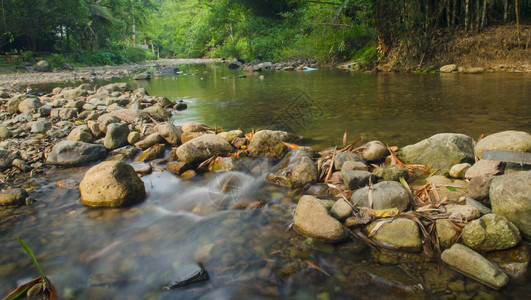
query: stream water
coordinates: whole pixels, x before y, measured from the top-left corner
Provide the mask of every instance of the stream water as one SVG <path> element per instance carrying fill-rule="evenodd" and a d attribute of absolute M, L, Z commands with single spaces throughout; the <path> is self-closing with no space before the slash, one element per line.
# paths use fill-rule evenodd
<path fill-rule="evenodd" d="M 442 266 L 420 254 L 409 254 L 369 248 L 355 239 L 335 246 L 332 253 L 311 250 L 303 244 L 305 239 L 289 228 L 298 194 L 266 183 L 263 177 L 271 166 L 261 161 L 250 161 L 242 171 L 234 174 L 240 181 L 238 195 L 219 187 L 223 174 L 208 174 L 184 181 L 167 172 L 156 172 L 143 177 L 148 196 L 143 203 L 123 209 L 93 209 L 82 207 L 77 188 L 57 187 L 58 180 L 80 181 L 88 167 L 54 171 L 44 178 L 33 178 L 23 186 L 32 190 L 36 204 L 17 208 L 0 208 L 0 296 L 5 295 L 19 284 L 38 276 L 31 261 L 16 240 L 17 235 L 33 249 L 45 273 L 49 275 L 62 299 L 331 299 L 340 298 L 357 299 L 418 298 L 428 297 L 454 299 L 525 298 L 531 294 L 531 282 L 512 282 L 503 291 L 496 291 Z M 350 140 L 362 135 L 366 140 L 379 139 L 391 145 L 403 146 L 441 132 L 459 132 L 475 137 L 509 129 L 531 131 L 531 76 L 527 74 L 495 74 L 473 75 L 439 74 L 371 74 L 323 70 L 308 72 L 269 72 L 237 78 L 244 73 L 231 72 L 223 64 L 182 66 L 183 74 L 140 82 L 127 79 L 133 88 L 144 87 L 151 95 L 165 96 L 173 100 L 183 99 L 189 109 L 175 114 L 173 119 L 176 124 L 195 121 L 228 129 L 279 128 L 289 130 L 305 138 L 298 143 L 322 149 L 341 143 L 344 131 L 348 131 Z M 162 289 L 177 279 L 187 265 L 201 263 L 210 280 L 171 290 Z M 265 207 L 253 210 L 228 210 L 214 199 L 221 196 L 266 203 Z"/>

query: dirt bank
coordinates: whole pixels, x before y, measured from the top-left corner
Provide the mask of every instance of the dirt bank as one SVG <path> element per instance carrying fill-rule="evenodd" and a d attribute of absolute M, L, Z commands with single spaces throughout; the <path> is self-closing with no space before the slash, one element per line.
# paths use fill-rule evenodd
<path fill-rule="evenodd" d="M 221 61 L 217 59 L 164 59 L 155 61 L 148 61 L 141 63 L 129 64 L 114 66 L 103 66 L 78 68 L 72 71 L 60 70 L 55 70 L 52 72 L 37 72 L 27 71 L 12 73 L 0 74 L 0 87 L 12 88 L 18 90 L 32 84 L 53 83 L 90 79 L 99 78 L 105 78 L 130 76 L 139 70 L 148 68 L 157 67 L 176 66 L 194 63 L 205 63 Z"/>

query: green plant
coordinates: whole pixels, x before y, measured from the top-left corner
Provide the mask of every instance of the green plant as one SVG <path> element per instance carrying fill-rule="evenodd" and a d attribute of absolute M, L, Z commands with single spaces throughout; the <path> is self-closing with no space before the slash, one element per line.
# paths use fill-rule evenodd
<path fill-rule="evenodd" d="M 34 54 L 33 52 L 28 50 L 29 51 L 22 51 L 21 55 L 24 62 L 25 61 L 29 61 L 33 59 L 34 58 Z"/>

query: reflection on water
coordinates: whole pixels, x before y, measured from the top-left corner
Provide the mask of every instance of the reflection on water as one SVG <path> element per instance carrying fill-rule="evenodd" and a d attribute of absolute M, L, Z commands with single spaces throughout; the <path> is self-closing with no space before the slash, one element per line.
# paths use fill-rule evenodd
<path fill-rule="evenodd" d="M 443 267 L 440 274 L 436 261 L 428 261 L 422 254 L 408 254 L 369 248 L 356 240 L 336 245 L 332 254 L 309 249 L 303 244 L 304 238 L 289 229 L 296 198 L 290 191 L 263 182 L 268 166 L 260 161 L 249 161 L 241 172 L 209 174 L 184 181 L 167 172 L 156 172 L 143 178 L 148 194 L 146 201 L 133 207 L 118 209 L 91 209 L 82 207 L 77 189 L 56 188 L 55 181 L 65 178 L 80 180 L 88 167 L 59 172 L 47 178 L 33 179 L 25 188 L 36 187 L 32 195 L 37 201 L 34 205 L 18 208 L 0 208 L 0 295 L 5 295 L 19 284 L 38 276 L 31 261 L 14 238 L 18 235 L 34 250 L 44 270 L 53 281 L 62 299 L 326 299 L 343 298 L 368 299 L 372 298 L 469 297 L 523 298 L 528 295 L 531 284 L 512 283 L 500 293 Z M 190 109 L 176 114 L 175 123 L 197 121 L 230 129 L 266 128 L 279 125 L 290 128 L 307 139 L 302 143 L 322 148 L 339 143 L 346 128 L 349 134 L 381 139 L 390 144 L 404 145 L 443 131 L 463 132 L 474 137 L 506 129 L 529 130 L 529 103 L 531 76 L 519 74 L 452 75 L 383 74 L 346 73 L 341 71 L 320 71 L 304 73 L 265 72 L 263 81 L 255 74 L 239 80 L 236 73 L 210 65 L 183 67 L 184 73 L 199 73 L 199 76 L 186 75 L 143 82 L 130 82 L 135 87 L 145 87 L 151 95 L 166 96 L 172 99 L 186 99 Z M 161 289 L 176 279 L 180 270 L 191 263 L 200 263 L 209 274 L 208 281 L 168 291 Z M 228 210 L 226 208 L 256 202 L 266 203 L 264 207 L 256 210 Z M 452 290 L 448 286 L 464 286 L 466 291 Z"/>

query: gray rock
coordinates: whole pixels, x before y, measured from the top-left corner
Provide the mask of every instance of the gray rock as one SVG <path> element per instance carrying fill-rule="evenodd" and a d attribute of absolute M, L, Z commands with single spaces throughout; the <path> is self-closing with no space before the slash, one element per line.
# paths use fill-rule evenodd
<path fill-rule="evenodd" d="M 158 105 L 154 105 L 144 109 L 144 112 L 146 112 L 152 115 L 158 116 L 163 119 L 168 119 L 171 117 L 171 113 L 166 110 L 162 107 Z"/>
<path fill-rule="evenodd" d="M 492 213 L 492 210 L 481 203 L 477 201 L 472 198 L 468 197 L 466 197 L 465 202 L 466 200 L 466 205 L 472 206 L 478 209 L 482 215 Z"/>
<path fill-rule="evenodd" d="M 469 181 L 468 186 L 468 195 L 472 198 L 478 200 L 483 200 L 488 198 L 489 196 L 489 191 L 491 183 L 494 178 L 494 176 L 487 175 L 485 176 L 480 176 L 474 177 Z"/>
<path fill-rule="evenodd" d="M 177 161 L 172 161 L 174 162 L 170 162 L 166 165 L 166 169 L 170 172 L 175 174 L 180 175 L 186 171 L 191 169 L 191 166 L 188 164 L 183 162 Z"/>
<path fill-rule="evenodd" d="M 120 119 L 109 114 L 105 114 L 98 117 L 99 129 L 102 133 L 106 133 L 107 132 L 107 128 L 110 124 L 119 123 L 121 122 Z"/>
<path fill-rule="evenodd" d="M 393 250 L 397 250 L 409 252 L 417 252 L 422 250 L 422 242 L 420 238 L 420 232 L 417 224 L 412 220 L 404 218 L 398 218 L 382 225 L 371 238 L 373 240 L 385 248 Z M 375 220 L 368 225 L 365 230 L 368 235 L 382 220 Z"/>
<path fill-rule="evenodd" d="M 47 158 L 47 164 L 66 166 L 73 166 L 86 164 L 103 159 L 107 155 L 107 151 L 103 145 L 92 144 L 81 142 L 64 140 L 54 146 Z"/>
<path fill-rule="evenodd" d="M 212 134 L 206 134 L 201 136 L 187 142 L 180 146 L 177 150 L 177 155 L 180 161 L 193 164 L 201 162 L 213 156 L 223 154 L 227 154 L 233 151 L 233 147 L 224 139 L 216 135 Z"/>
<path fill-rule="evenodd" d="M 135 144 L 135 146 L 139 147 L 142 149 L 146 149 L 156 144 L 161 143 L 164 141 L 162 137 L 159 133 L 154 133 L 147 136 L 143 139 Z"/>
<path fill-rule="evenodd" d="M 477 162 L 471 167 L 467 170 L 465 174 L 465 178 L 470 179 L 474 177 L 490 175 L 496 175 L 503 174 L 505 166 L 505 164 L 499 161 L 482 159 Z"/>
<path fill-rule="evenodd" d="M 151 79 L 151 73 L 149 72 L 145 72 L 138 74 L 133 77 L 134 80 L 147 80 Z"/>
<path fill-rule="evenodd" d="M 157 144 L 153 146 L 152 146 L 141 153 L 137 159 L 137 161 L 141 161 L 142 162 L 154 160 L 163 157 L 166 150 L 166 148 L 165 144 Z"/>
<path fill-rule="evenodd" d="M 375 182 L 377 178 L 373 174 L 367 171 L 351 170 L 342 170 L 341 172 L 344 184 L 348 189 L 353 190 L 361 187 L 368 186 L 370 181 Z"/>
<path fill-rule="evenodd" d="M 352 215 L 353 210 L 351 205 L 344 200 L 345 199 L 340 198 L 335 202 L 330 211 L 330 212 L 333 216 L 339 220 L 342 220 L 347 218 Z"/>
<path fill-rule="evenodd" d="M 531 134 L 526 132 L 518 131 L 504 131 L 487 136 L 482 139 L 476 144 L 475 151 L 476 155 L 480 158 L 482 158 L 482 152 L 486 150 L 498 150 L 518 152 L 531 152 Z"/>
<path fill-rule="evenodd" d="M 458 70 L 458 66 L 455 64 L 448 64 L 450 65 L 445 65 L 440 68 L 439 71 L 442 73 L 449 73 L 454 72 Z"/>
<path fill-rule="evenodd" d="M 114 123 L 108 125 L 106 134 L 104 140 L 104 147 L 110 150 L 118 148 L 123 146 L 127 144 L 127 138 L 129 133 L 129 129 L 127 124 L 119 123 Z"/>
<path fill-rule="evenodd" d="M 448 170 L 456 163 L 475 163 L 473 140 L 469 137 L 463 134 L 447 133 L 441 133 L 443 134 L 438 134 L 413 145 L 409 145 L 401 149 L 399 156 L 408 163 L 422 164 L 435 169 L 443 169 Z"/>
<path fill-rule="evenodd" d="M 436 229 L 439 242 L 442 248 L 450 248 L 458 239 L 460 235 L 460 228 L 451 221 L 447 219 L 436 219 Z"/>
<path fill-rule="evenodd" d="M 402 176 L 406 181 L 409 180 L 409 172 L 405 169 L 401 167 L 387 166 L 382 166 L 384 167 L 379 167 L 375 169 L 374 169 L 372 173 L 378 178 L 383 180 L 384 181 L 399 181 Z"/>
<path fill-rule="evenodd" d="M 12 162 L 17 156 L 15 152 L 13 152 L 5 150 L 0 150 L 0 170 L 2 170 L 11 167 Z"/>
<path fill-rule="evenodd" d="M 438 196 L 442 201 L 445 197 L 451 202 L 457 202 L 462 197 L 466 195 L 468 187 L 466 182 L 463 180 L 446 178 L 445 176 L 440 175 L 436 175 L 427 178 L 425 182 L 432 184 L 436 186 Z M 431 191 L 430 196 L 434 199 L 436 198 Z"/>
<path fill-rule="evenodd" d="M 367 161 L 362 157 L 349 151 L 343 151 L 343 152 L 336 154 L 334 161 L 334 168 L 337 170 L 341 170 L 343 164 L 347 161 L 352 161 L 367 164 Z"/>
<path fill-rule="evenodd" d="M 311 238 L 307 238 L 304 242 L 305 243 L 303 244 L 312 249 L 330 254 L 334 252 L 336 247 L 332 244 L 325 242 L 322 241 L 318 239 Z"/>
<path fill-rule="evenodd" d="M 238 69 L 242 67 L 242 63 L 241 63 L 237 61 L 233 61 L 229 63 L 228 66 L 229 69 L 234 69 L 232 70 Z"/>
<path fill-rule="evenodd" d="M 319 239 L 324 241 L 333 243 L 345 240 L 348 236 L 347 230 L 343 227 L 339 221 L 329 215 L 328 211 L 318 199 L 312 196 L 304 195 L 306 196 L 301 197 L 297 205 L 293 220 L 293 226 L 299 233 L 305 236 Z"/>
<path fill-rule="evenodd" d="M 30 132 L 33 133 L 41 133 L 41 132 L 50 130 L 52 127 L 52 126 L 51 122 L 42 120 L 40 121 L 36 121 L 31 123 L 31 125 Z"/>
<path fill-rule="evenodd" d="M 410 202 L 410 195 L 400 183 L 393 181 L 383 181 L 373 186 L 372 199 L 373 197 L 373 204 L 372 208 L 377 209 L 385 209 L 396 208 L 402 211 L 406 210 Z M 369 197 L 368 199 L 369 188 L 365 187 L 354 192 L 351 198 L 351 203 L 360 207 L 369 207 Z"/>
<path fill-rule="evenodd" d="M 109 115 L 115 117 L 124 122 L 130 123 L 134 123 L 141 120 L 149 120 L 149 113 L 148 113 L 144 111 L 132 109 L 119 109 L 121 110 L 116 110 L 109 113 Z"/>
<path fill-rule="evenodd" d="M 12 135 L 12 131 L 7 128 L 3 126 L 0 126 L 0 140 L 2 140 L 10 138 Z"/>
<path fill-rule="evenodd" d="M 519 231 L 514 224 L 509 221 L 504 217 L 493 214 L 487 214 L 479 219 L 472 221 L 463 228 L 461 236 L 465 245 L 476 251 L 494 251 L 507 249 L 516 246 L 521 240 Z"/>
<path fill-rule="evenodd" d="M 243 131 L 239 130 L 233 130 L 231 131 L 218 133 L 218 137 L 219 136 L 225 139 L 229 142 L 231 142 L 236 138 L 240 137 L 244 137 L 244 135 Z"/>
<path fill-rule="evenodd" d="M 24 189 L 18 188 L 14 188 L 16 189 L 6 189 L 0 190 L 0 206 L 23 205 L 27 204 L 26 203 L 26 198 L 28 197 L 28 193 Z"/>
<path fill-rule="evenodd" d="M 118 207 L 130 205 L 143 201 L 146 196 L 145 188 L 143 182 L 137 175 L 133 168 L 126 163 L 119 161 L 105 161 L 89 169 L 85 175 L 79 186 L 81 196 L 81 200 L 84 205 L 99 207 Z"/>
<path fill-rule="evenodd" d="M 31 166 L 29 166 L 26 162 L 21 159 L 16 158 L 12 161 L 12 165 L 17 168 L 23 172 L 29 172 L 32 170 Z"/>
<path fill-rule="evenodd" d="M 531 171 L 522 171 L 495 177 L 491 183 L 489 195 L 493 213 L 505 217 L 510 221 L 513 222 L 523 235 L 531 238 L 531 207 Z"/>
<path fill-rule="evenodd" d="M 386 157 L 390 154 L 388 150 L 386 145 L 379 141 L 371 141 L 364 146 L 365 148 L 362 153 L 362 157 L 365 159 L 370 162 L 379 162 L 384 161 Z"/>
<path fill-rule="evenodd" d="M 164 108 L 173 107 L 174 103 L 167 98 L 165 97 L 158 97 L 157 100 L 157 104 L 162 107 Z"/>
<path fill-rule="evenodd" d="M 87 143 L 91 143 L 93 140 L 93 136 L 90 130 L 87 125 L 80 125 L 72 130 L 67 137 L 67 140 L 84 142 Z"/>
<path fill-rule="evenodd" d="M 28 113 L 32 114 L 37 112 L 38 108 L 42 106 L 41 102 L 36 98 L 26 98 L 26 99 L 19 103 L 18 106 L 18 110 L 22 113 Z"/>
<path fill-rule="evenodd" d="M 262 130 L 255 133 L 251 140 L 248 148 L 248 152 L 251 156 L 258 157 L 265 157 L 277 160 L 281 159 L 287 149 L 287 148 L 282 142 L 288 141 L 289 133 L 282 131 Z"/>
<path fill-rule="evenodd" d="M 449 214 L 448 218 L 453 220 L 464 221 L 469 221 L 474 220 L 480 217 L 481 215 L 480 211 L 475 207 L 473 206 L 468 205 L 452 204 L 447 204 L 449 205 L 445 205 L 446 212 Z"/>
<path fill-rule="evenodd" d="M 267 180 L 276 184 L 287 186 L 294 188 L 302 187 L 317 181 L 318 178 L 317 167 L 314 161 L 316 154 L 314 150 L 309 147 L 299 147 L 286 155 L 281 164 L 269 174 L 266 177 Z"/>
<path fill-rule="evenodd" d="M 127 138 L 127 142 L 132 145 L 133 145 L 140 141 L 141 137 L 140 133 L 137 131 L 132 131 L 128 134 Z"/>
<path fill-rule="evenodd" d="M 68 99 L 75 99 L 82 96 L 87 96 L 87 91 L 88 90 L 79 88 L 69 89 L 66 88 L 62 90 L 61 95 L 63 98 Z"/>
<path fill-rule="evenodd" d="M 181 129 L 171 124 L 164 122 L 165 123 L 160 123 L 154 127 L 154 131 L 159 133 L 169 144 L 174 145 L 179 145 L 181 142 L 181 137 L 182 133 L 183 133 Z"/>
<path fill-rule="evenodd" d="M 361 162 L 352 161 L 350 160 L 346 160 L 342 165 L 340 169 L 343 170 L 353 170 L 368 171 L 368 167 L 365 163 Z"/>
<path fill-rule="evenodd" d="M 169 284 L 164 286 L 163 289 L 167 290 L 182 287 L 194 283 L 208 280 L 209 277 L 206 271 L 202 269 L 199 265 L 195 263 L 186 264 L 179 267 L 176 271 L 174 275 L 174 280 Z"/>
<path fill-rule="evenodd" d="M 51 65 L 46 61 L 44 60 L 40 60 L 42 61 L 37 62 L 35 66 L 33 68 L 38 72 L 51 72 L 53 69 Z"/>
<path fill-rule="evenodd" d="M 63 120 L 70 120 L 76 117 L 77 113 L 77 111 L 73 109 L 67 108 L 62 108 L 58 110 L 58 116 Z"/>
<path fill-rule="evenodd" d="M 210 128 L 205 124 L 193 122 L 189 122 L 184 124 L 183 123 L 182 128 L 181 128 L 184 133 L 191 132 L 204 132 L 210 130 Z"/>
<path fill-rule="evenodd" d="M 505 286 L 509 280 L 506 274 L 499 269 L 492 263 L 476 252 L 462 244 L 454 244 L 451 248 L 444 251 L 441 256 L 442 260 L 451 267 L 466 275 L 471 277 L 494 288 L 499 289 Z"/>
<path fill-rule="evenodd" d="M 449 175 L 454 178 L 459 179 L 464 179 L 465 177 L 465 173 L 471 166 L 471 164 L 469 163 L 460 163 L 462 164 L 457 164 L 451 167 L 450 172 L 449 170 Z"/>
<path fill-rule="evenodd" d="M 19 112 L 18 107 L 18 106 L 22 100 L 21 99 L 20 97 L 12 97 L 7 103 L 7 112 L 10 114 L 15 114 Z"/>

